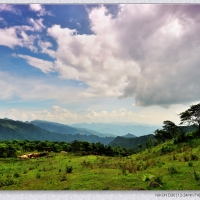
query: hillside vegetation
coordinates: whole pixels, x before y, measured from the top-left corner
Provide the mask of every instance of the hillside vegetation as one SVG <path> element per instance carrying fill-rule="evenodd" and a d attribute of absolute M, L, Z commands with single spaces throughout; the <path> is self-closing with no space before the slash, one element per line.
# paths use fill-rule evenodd
<path fill-rule="evenodd" d="M 75 140 L 69 143 L 62 141 L 48 141 L 10 140 L 0 142 L 0 189 L 5 190 L 80 190 L 198 190 L 200 186 L 200 111 L 200 104 L 196 104 L 184 112 L 180 113 L 181 123 L 193 123 L 193 126 L 187 126 L 181 127 L 168 120 L 164 121 L 163 129 L 157 129 L 154 135 L 150 135 L 144 146 L 143 140 L 137 141 L 136 143 L 140 142 L 137 149 L 117 146 L 104 145 L 100 143 L 90 143 L 86 141 L 79 141 Z M 19 131 L 16 124 L 1 123 L 2 130 L 6 129 Z M 132 142 L 139 138 L 119 138 L 120 139 Z"/>
<path fill-rule="evenodd" d="M 146 149 L 134 154 L 124 157 L 120 156 L 88 155 L 81 155 L 73 152 L 61 153 L 50 152 L 47 156 L 25 160 L 20 160 L 17 158 L 12 158 L 0 159 L 0 186 L 1 190 L 85 190 L 163 190 L 198 190 L 200 183 L 200 160 L 199 156 L 200 150 L 200 139 L 193 139 L 187 143 L 173 144 L 173 141 L 169 141 L 152 148 Z"/>
<path fill-rule="evenodd" d="M 152 142 L 156 140 L 154 136 L 155 135 L 149 134 L 151 135 L 147 135 L 138 137 L 131 138 L 119 137 L 121 136 L 116 137 L 113 141 L 108 144 L 113 147 L 114 147 L 118 146 L 126 148 L 138 149 L 138 145 L 141 145 L 141 147 L 145 146 L 147 142 L 147 141 L 151 141 Z"/>
<path fill-rule="evenodd" d="M 105 138 L 94 135 L 86 135 L 74 134 L 76 135 L 68 134 L 63 134 L 46 130 L 34 125 L 30 123 L 25 123 L 20 121 L 16 121 L 8 119 L 0 119 L 0 140 L 11 140 L 16 139 L 23 140 L 27 139 L 28 140 L 38 140 L 43 141 L 47 140 L 52 141 L 63 141 L 70 142 L 76 140 L 92 142 L 100 142 L 106 145 L 114 139 L 114 137 L 105 137 Z"/>
<path fill-rule="evenodd" d="M 105 134 L 92 130 L 84 128 L 77 128 L 70 126 L 54 122 L 45 121 L 41 120 L 35 120 L 30 122 L 30 124 L 32 124 L 41 128 L 49 131 L 58 133 L 62 134 L 81 135 L 95 135 L 101 137 L 115 137 L 114 135 L 110 134 Z"/>

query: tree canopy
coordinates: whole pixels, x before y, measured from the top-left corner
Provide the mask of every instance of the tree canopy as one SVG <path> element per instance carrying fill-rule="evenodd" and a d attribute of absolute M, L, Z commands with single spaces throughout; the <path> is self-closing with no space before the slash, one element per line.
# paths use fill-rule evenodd
<path fill-rule="evenodd" d="M 162 130 L 157 129 L 155 132 L 155 138 L 160 142 L 166 142 L 164 141 L 169 140 L 176 137 L 178 135 L 179 131 L 178 127 L 176 126 L 174 122 L 167 120 L 163 122 L 164 125 Z"/>
<path fill-rule="evenodd" d="M 181 122 L 180 124 L 188 123 L 189 126 L 191 123 L 197 125 L 198 125 L 199 131 L 200 133 L 200 102 L 199 104 L 193 105 L 190 106 L 190 108 L 183 112 L 179 114 L 180 116 Z"/>

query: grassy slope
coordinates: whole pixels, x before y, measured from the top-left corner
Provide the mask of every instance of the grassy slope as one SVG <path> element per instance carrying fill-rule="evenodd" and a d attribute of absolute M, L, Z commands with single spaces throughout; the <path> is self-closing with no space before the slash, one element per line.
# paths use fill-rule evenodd
<path fill-rule="evenodd" d="M 200 186 L 200 174 L 196 171 L 200 171 L 200 159 L 199 155 L 200 151 L 200 140 L 195 140 L 196 144 L 193 141 L 193 146 L 188 144 L 174 145 L 170 142 L 160 145 L 149 150 L 145 150 L 137 154 L 127 157 L 121 157 L 89 156 L 76 156 L 72 154 L 51 153 L 50 157 L 43 157 L 35 159 L 26 160 L 8 159 L 0 159 L 0 185 L 6 184 L 9 186 L 2 186 L 1 189 L 4 190 L 18 189 L 25 190 L 45 190 L 100 190 L 105 189 L 116 190 L 149 189 L 162 190 L 199 190 Z M 147 173 L 163 180 L 159 182 L 161 186 L 156 187 L 156 188 L 149 186 L 150 181 L 144 182 L 142 179 Z M 72 173 L 66 173 L 66 166 L 72 166 L 73 168 Z M 194 169 L 196 172 L 196 179 L 194 175 Z M 8 185 L 10 183 L 13 185 Z"/>

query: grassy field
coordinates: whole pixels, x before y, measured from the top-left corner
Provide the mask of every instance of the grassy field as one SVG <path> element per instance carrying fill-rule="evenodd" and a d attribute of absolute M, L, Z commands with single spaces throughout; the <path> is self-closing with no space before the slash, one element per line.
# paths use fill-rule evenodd
<path fill-rule="evenodd" d="M 0 159 L 0 189 L 3 190 L 143 190 L 200 190 L 200 162 L 199 155 L 200 151 L 199 140 L 195 140 L 191 145 L 187 144 L 183 144 L 175 145 L 170 142 L 157 146 L 153 148 L 144 150 L 136 154 L 125 157 L 116 157 L 96 156 L 92 155 L 86 156 L 78 156 L 73 154 L 52 153 L 45 157 L 34 158 L 27 160 L 20 160 L 16 158 L 12 158 Z"/>

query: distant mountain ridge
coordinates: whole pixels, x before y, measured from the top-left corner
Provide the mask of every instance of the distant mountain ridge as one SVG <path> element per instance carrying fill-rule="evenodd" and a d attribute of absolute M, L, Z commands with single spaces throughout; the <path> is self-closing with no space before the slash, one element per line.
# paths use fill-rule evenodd
<path fill-rule="evenodd" d="M 74 134 L 76 135 L 68 134 L 62 134 L 46 130 L 27 122 L 16 121 L 9 119 L 0 119 L 0 140 L 11 140 L 16 139 L 23 140 L 27 139 L 28 140 L 38 140 L 43 141 L 47 140 L 52 141 L 63 141 L 70 142 L 75 140 L 92 142 L 95 143 L 99 142 L 105 145 L 107 145 L 115 138 L 113 137 L 105 137 L 105 138 L 94 135 L 86 135 Z"/>
<path fill-rule="evenodd" d="M 132 134 L 136 136 L 140 136 L 144 135 L 153 134 L 156 129 L 161 128 L 158 126 L 143 125 L 131 124 L 127 123 L 127 125 L 122 123 L 119 123 L 119 125 L 111 123 L 112 124 L 100 123 L 90 123 L 92 124 L 84 123 L 80 123 L 76 124 L 71 124 L 70 126 L 77 128 L 85 128 L 97 131 L 101 133 L 107 133 L 112 134 L 116 136 L 122 136 L 127 134 L 128 133 Z"/>
<path fill-rule="evenodd" d="M 133 138 L 138 137 L 132 134 L 129 133 L 125 135 L 122 137 L 129 138 Z"/>
<path fill-rule="evenodd" d="M 149 139 L 153 141 L 154 139 L 155 141 L 155 139 L 154 135 L 150 134 L 148 135 L 141 136 L 139 137 L 131 138 L 127 138 L 119 136 L 115 138 L 112 142 L 109 143 L 110 146 L 113 147 L 119 146 L 125 148 L 139 149 L 138 148 L 138 144 L 140 144 L 144 147 L 146 143 Z"/>
<path fill-rule="evenodd" d="M 77 135 L 75 134 L 84 135 L 95 135 L 101 137 L 117 137 L 114 135 L 110 134 L 106 134 L 98 132 L 99 131 L 92 130 L 85 128 L 78 128 L 67 125 L 54 122 L 47 121 L 41 120 L 35 120 L 28 123 L 33 124 L 35 124 L 34 125 L 46 130 L 53 132 L 64 134 L 68 134 Z"/>

